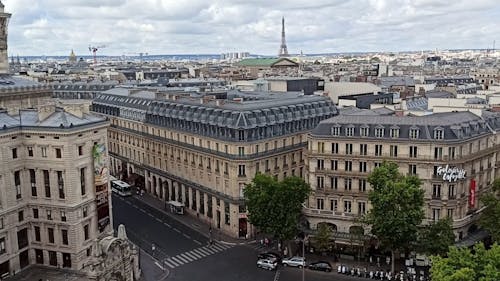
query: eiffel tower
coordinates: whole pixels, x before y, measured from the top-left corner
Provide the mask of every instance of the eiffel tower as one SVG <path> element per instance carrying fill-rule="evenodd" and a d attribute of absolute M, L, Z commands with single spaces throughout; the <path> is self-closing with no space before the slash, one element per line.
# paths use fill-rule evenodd
<path fill-rule="evenodd" d="M 281 57 L 285 57 L 289 56 L 286 43 L 285 32 L 285 20 L 283 16 L 282 21 L 282 31 L 281 44 L 279 54 L 278 56 Z"/>

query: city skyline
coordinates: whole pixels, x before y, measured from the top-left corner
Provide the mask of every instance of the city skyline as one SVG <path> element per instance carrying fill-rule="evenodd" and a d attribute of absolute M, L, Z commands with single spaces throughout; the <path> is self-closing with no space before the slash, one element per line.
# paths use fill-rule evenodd
<path fill-rule="evenodd" d="M 500 29 L 500 24 L 495 20 L 500 14 L 500 8 L 496 1 L 486 0 L 472 2 L 460 1 L 455 2 L 422 0 L 413 2 L 398 0 L 376 1 L 317 1 L 313 4 L 302 1 L 278 1 L 270 4 L 260 0 L 250 1 L 230 0 L 212 1 L 191 1 L 187 4 L 168 1 L 155 1 L 119 0 L 95 1 L 42 0 L 35 3 L 27 0 L 3 0 L 6 10 L 14 14 L 9 25 L 9 55 L 67 55 L 73 48 L 78 56 L 89 55 L 88 46 L 107 45 L 97 54 L 116 56 L 142 53 L 155 54 L 215 54 L 229 52 L 246 52 L 263 55 L 276 55 L 279 49 L 281 32 L 281 17 L 285 16 L 288 48 L 291 54 L 359 52 L 414 51 L 440 49 L 491 49 L 496 38 L 493 31 Z"/>

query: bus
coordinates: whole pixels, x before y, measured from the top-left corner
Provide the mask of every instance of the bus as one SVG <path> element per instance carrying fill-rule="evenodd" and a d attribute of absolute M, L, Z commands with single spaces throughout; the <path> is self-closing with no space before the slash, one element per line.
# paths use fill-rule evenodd
<path fill-rule="evenodd" d="M 121 196 L 131 196 L 132 194 L 131 186 L 127 183 L 119 180 L 115 180 L 111 182 L 112 193 L 113 191 Z"/>

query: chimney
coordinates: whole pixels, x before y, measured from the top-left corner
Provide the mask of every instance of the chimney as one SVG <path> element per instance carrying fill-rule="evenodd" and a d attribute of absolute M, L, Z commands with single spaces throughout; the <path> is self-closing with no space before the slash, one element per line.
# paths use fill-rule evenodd
<path fill-rule="evenodd" d="M 44 120 L 54 113 L 56 108 L 55 104 L 51 103 L 52 104 L 48 104 L 40 105 L 37 107 L 38 111 L 38 117 L 39 121 L 43 121 Z"/>

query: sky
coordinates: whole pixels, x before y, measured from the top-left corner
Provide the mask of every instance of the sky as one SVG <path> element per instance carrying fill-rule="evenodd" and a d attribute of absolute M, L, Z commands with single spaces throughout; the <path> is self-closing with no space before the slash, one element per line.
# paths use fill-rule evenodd
<path fill-rule="evenodd" d="M 491 48 L 495 39 L 500 46 L 500 0 L 494 0 L 181 0 L 2 0 L 6 11 L 13 14 L 9 24 L 9 55 L 68 55 L 73 48 L 77 55 L 89 55 L 88 45 L 106 47 L 99 50 L 98 55 L 132 55 L 140 53 L 157 54 L 217 54 L 231 52 L 246 52 L 263 55 L 278 55 L 281 37 L 281 17 L 285 16 L 287 45 L 290 53 L 315 54 L 319 53 L 413 51 L 443 49 L 480 49 Z"/>

